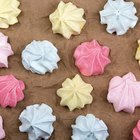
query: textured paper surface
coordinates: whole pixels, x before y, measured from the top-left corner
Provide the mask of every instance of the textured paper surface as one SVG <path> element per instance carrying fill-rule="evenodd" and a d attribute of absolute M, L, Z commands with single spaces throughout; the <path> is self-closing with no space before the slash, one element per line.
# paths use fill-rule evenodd
<path fill-rule="evenodd" d="M 140 67 L 135 59 L 135 53 L 138 46 L 137 41 L 140 37 L 140 24 L 139 21 L 135 28 L 128 31 L 126 35 L 120 36 L 112 35 L 108 34 L 105 30 L 106 26 L 100 24 L 99 15 L 99 10 L 102 10 L 106 0 L 71 0 L 74 4 L 85 9 L 85 18 L 87 22 L 80 35 L 71 37 L 71 39 L 67 40 L 63 37 L 59 35 L 53 35 L 51 28 L 51 24 L 49 20 L 49 16 L 56 8 L 60 0 L 20 0 L 21 3 L 20 8 L 22 12 L 18 18 L 19 19 L 19 23 L 13 26 L 8 29 L 1 30 L 5 35 L 9 36 L 9 40 L 11 44 L 14 51 L 15 55 L 10 57 L 9 62 L 9 67 L 7 70 L 6 68 L 0 69 L 0 75 L 10 74 L 14 74 L 17 78 L 22 80 L 26 83 L 25 98 L 23 101 L 18 103 L 17 107 L 12 109 L 8 108 L 4 109 L 0 108 L 0 113 L 4 120 L 4 128 L 6 132 L 6 136 L 5 140 L 27 140 L 27 134 L 21 133 L 19 132 L 18 127 L 20 126 L 20 122 L 18 118 L 23 109 L 28 105 L 39 103 L 46 103 L 53 108 L 54 112 L 53 112 L 55 116 L 56 114 L 57 120 L 54 125 L 55 130 L 50 140 L 70 140 L 70 137 L 72 134 L 71 124 L 74 124 L 75 120 L 78 115 L 85 115 L 88 113 L 93 113 L 97 117 L 103 120 L 107 125 L 109 129 L 110 136 L 108 140 L 132 140 L 132 130 L 135 126 L 139 118 L 140 120 L 140 108 L 136 109 L 134 114 L 132 115 L 123 112 L 117 113 L 114 110 L 113 106 L 107 102 L 107 93 L 109 81 L 113 76 L 117 75 L 121 76 L 129 72 L 129 71 L 133 72 L 139 82 L 140 80 Z M 68 108 L 60 106 L 60 98 L 56 94 L 56 90 L 61 87 L 62 82 L 68 77 L 73 78 L 79 71 L 75 66 L 73 57 L 74 49 L 81 43 L 85 41 L 92 41 L 90 40 L 95 39 L 104 45 L 108 46 L 111 49 L 110 58 L 112 62 L 106 69 L 104 75 L 93 77 L 87 77 L 81 76 L 84 81 L 91 84 L 94 88 L 92 95 L 94 99 L 92 104 L 85 106 L 85 108 L 81 110 L 77 110 L 70 112 Z M 24 48 L 28 44 L 33 40 L 43 40 L 46 39 L 50 41 L 58 48 L 61 59 L 59 63 L 59 68 L 52 73 L 54 74 L 47 74 L 43 76 L 38 75 L 25 70 L 21 63 L 21 53 Z M 140 18 L 140 0 L 134 0 L 138 12 L 137 16 Z"/>

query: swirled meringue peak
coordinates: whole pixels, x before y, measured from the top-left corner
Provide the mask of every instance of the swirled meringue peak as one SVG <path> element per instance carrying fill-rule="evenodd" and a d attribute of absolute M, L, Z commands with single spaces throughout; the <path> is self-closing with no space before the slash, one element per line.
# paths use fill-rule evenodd
<path fill-rule="evenodd" d="M 88 114 L 85 116 L 81 116 L 83 115 L 78 116 L 76 120 L 76 124 L 72 126 L 73 131 L 72 140 L 106 140 L 109 135 L 107 126 L 106 125 L 103 121 L 97 118 L 93 115 L 92 114 Z"/>
<path fill-rule="evenodd" d="M 0 68 L 5 67 L 9 68 L 8 67 L 8 56 L 10 56 L 14 54 L 11 48 L 11 46 L 8 42 L 8 37 L 3 34 L 0 32 Z"/>
<path fill-rule="evenodd" d="M 140 38 L 138 41 L 138 45 L 139 45 L 136 52 L 135 59 L 138 60 L 139 66 L 140 64 Z"/>
<path fill-rule="evenodd" d="M 76 35 L 80 34 L 80 33 L 86 22 L 86 21 L 83 17 L 84 13 L 84 9 L 80 8 L 78 8 L 73 4 L 71 2 L 67 3 L 65 3 L 62 1 L 61 1 L 58 6 L 56 10 L 49 16 L 49 18 L 52 24 L 52 27 L 53 33 L 57 33 L 61 34 L 67 39 L 69 39 L 73 33 L 73 35 Z"/>
<path fill-rule="evenodd" d="M 81 73 L 82 74 L 86 76 L 89 76 L 103 74 L 104 70 L 106 66 L 107 65 L 112 62 L 111 61 L 109 58 L 108 59 L 110 50 L 109 48 L 105 46 L 101 46 L 96 40 L 94 40 L 90 42 L 85 42 L 80 45 L 76 48 L 75 53 L 74 51 L 75 64 L 79 69 Z"/>
<path fill-rule="evenodd" d="M 17 104 L 17 102 L 22 101 L 24 99 L 24 95 L 23 91 L 25 88 L 25 86 L 23 82 L 24 81 L 18 80 L 12 75 L 6 75 L 4 76 L 0 76 L 0 105 L 5 108 L 5 107 L 9 106 L 11 107 L 15 107 Z"/>
<path fill-rule="evenodd" d="M 107 98 L 108 101 L 113 104 L 114 107 L 116 112 L 123 111 L 130 113 L 133 113 L 136 107 L 140 106 L 140 82 L 136 80 L 136 79 L 133 73 L 129 72 L 129 73 L 123 76 L 122 78 L 118 76 L 113 77 L 110 82 L 109 85 L 108 93 Z"/>
<path fill-rule="evenodd" d="M 18 7 L 20 4 L 18 0 L 0 0 L 0 28 L 7 28 L 10 26 L 8 25 L 13 25 L 18 22 L 17 16 L 20 14 L 21 10 L 19 9 L 18 8 Z"/>
<path fill-rule="evenodd" d="M 137 123 L 136 127 L 133 129 L 133 140 L 140 140 L 140 119 Z"/>
<path fill-rule="evenodd" d="M 70 111 L 72 111 L 77 108 L 79 109 L 84 107 L 87 104 L 91 104 L 93 99 L 92 95 L 89 94 L 92 92 L 93 88 L 90 84 L 85 83 L 78 74 L 72 79 L 72 80 L 68 78 L 62 83 L 62 88 L 61 88 L 57 90 L 57 95 L 62 98 L 61 99 L 60 105 L 64 106 L 68 106 L 68 109 L 69 107 Z"/>
<path fill-rule="evenodd" d="M 58 69 L 57 62 L 61 60 L 60 59 L 57 53 L 58 50 L 57 49 L 52 43 L 46 40 L 44 41 L 34 41 L 32 42 L 28 45 L 26 47 L 23 51 L 22 54 L 22 63 L 25 68 L 25 69 L 30 70 L 34 73 L 41 74 L 45 74 L 46 72 L 50 72 L 52 73 L 54 69 Z"/>
<path fill-rule="evenodd" d="M 3 139 L 5 136 L 5 132 L 3 128 L 3 120 L 1 116 L 0 117 L 0 139 Z"/>
<path fill-rule="evenodd" d="M 52 115 L 52 108 L 46 104 L 40 104 L 42 105 L 36 104 L 35 105 L 31 105 L 26 107 L 26 108 L 20 115 L 19 119 L 22 123 L 22 124 L 19 128 L 20 131 L 23 132 L 27 132 L 28 134 L 28 139 L 31 140 L 37 140 L 42 139 L 47 140 L 51 135 L 54 130 L 53 126 L 52 125 L 55 120 L 56 122 L 56 117 Z"/>
<path fill-rule="evenodd" d="M 104 10 L 100 11 L 100 14 L 101 24 L 107 24 L 107 32 L 112 34 L 112 33 L 116 32 L 117 35 L 121 35 L 125 34 L 128 30 L 130 28 L 134 28 L 137 23 L 138 19 L 139 18 L 135 15 L 137 12 L 136 8 L 134 7 L 134 3 L 132 2 L 127 2 L 123 0 L 108 0 L 104 7 Z"/>

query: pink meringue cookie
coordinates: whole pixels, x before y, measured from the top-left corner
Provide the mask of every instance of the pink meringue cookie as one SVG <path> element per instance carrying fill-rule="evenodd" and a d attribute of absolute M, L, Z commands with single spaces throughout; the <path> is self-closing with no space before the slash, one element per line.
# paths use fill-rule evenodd
<path fill-rule="evenodd" d="M 8 56 L 10 56 L 14 54 L 11 48 L 11 45 L 6 41 L 8 41 L 8 37 L 3 34 L 0 32 L 0 68 L 5 67 L 9 68 L 8 67 Z"/>
<path fill-rule="evenodd" d="M 0 117 L 0 139 L 3 139 L 5 136 L 5 132 L 3 128 L 3 120 L 1 116 Z"/>
<path fill-rule="evenodd" d="M 129 73 L 123 76 L 122 78 L 118 76 L 116 76 L 110 80 L 109 86 L 107 98 L 108 101 L 113 104 L 114 107 L 116 112 L 122 111 L 122 110 L 129 113 L 133 113 L 136 107 L 140 106 L 140 82 L 137 81 L 133 73 L 129 72 Z"/>
<path fill-rule="evenodd" d="M 5 107 L 10 106 L 10 107 L 14 107 L 18 104 L 16 103 L 24 99 L 24 94 L 22 90 L 26 89 L 25 88 L 25 86 L 23 82 L 24 81 L 18 80 L 12 75 L 6 75 L 4 76 L 0 76 L 0 105 L 5 108 Z"/>
<path fill-rule="evenodd" d="M 133 140 L 140 140 L 140 119 L 137 123 L 136 127 L 133 129 Z"/>
<path fill-rule="evenodd" d="M 96 40 L 94 40 L 90 42 L 85 42 L 80 45 L 76 48 L 75 53 L 74 51 L 75 64 L 79 69 L 81 73 L 82 74 L 86 76 L 89 76 L 103 74 L 104 70 L 107 64 L 108 65 L 112 61 L 108 58 L 110 50 L 109 48 L 105 46 L 101 46 Z"/>

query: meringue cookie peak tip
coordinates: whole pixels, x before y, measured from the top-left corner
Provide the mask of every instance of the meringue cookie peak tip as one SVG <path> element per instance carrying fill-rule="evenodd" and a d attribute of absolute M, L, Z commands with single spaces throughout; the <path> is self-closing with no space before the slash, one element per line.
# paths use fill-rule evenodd
<path fill-rule="evenodd" d="M 57 9 L 51 14 L 50 14 L 49 18 L 52 24 L 52 27 L 53 33 L 58 33 L 62 35 L 67 39 L 71 39 L 69 38 L 73 35 L 77 35 L 80 34 L 80 33 L 86 22 L 86 21 L 83 17 L 84 13 L 84 9 L 80 8 L 79 8 L 70 2 L 66 3 L 62 2 L 64 1 L 59 1 L 61 2 L 59 3 Z"/>
<path fill-rule="evenodd" d="M 92 95 L 90 93 L 92 92 L 93 88 L 91 85 L 84 82 L 79 75 L 76 75 L 72 80 L 68 78 L 62 83 L 62 88 L 61 88 L 57 90 L 57 94 L 61 99 L 60 105 L 63 106 L 68 106 L 69 110 L 72 111 L 77 108 L 79 109 L 83 108 L 86 104 L 91 104 L 93 99 Z"/>

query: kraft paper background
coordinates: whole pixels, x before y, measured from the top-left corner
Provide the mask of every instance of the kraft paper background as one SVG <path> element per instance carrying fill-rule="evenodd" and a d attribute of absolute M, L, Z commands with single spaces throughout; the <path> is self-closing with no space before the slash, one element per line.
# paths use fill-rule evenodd
<path fill-rule="evenodd" d="M 9 36 L 9 41 L 11 44 L 14 51 L 15 55 L 9 58 L 9 67 L 7 70 L 6 68 L 0 69 L 0 75 L 12 74 L 16 76 L 16 78 L 20 79 L 24 81 L 26 85 L 25 94 L 25 99 L 21 102 L 14 108 L 8 108 L 4 109 L 0 108 L 0 114 L 4 120 L 4 128 L 6 132 L 6 138 L 3 140 L 27 140 L 27 133 L 20 133 L 18 129 L 21 124 L 18 118 L 23 109 L 25 109 L 26 106 L 38 103 L 45 103 L 51 106 L 54 110 L 53 114 L 57 116 L 57 120 L 54 124 L 55 130 L 50 140 L 70 140 L 70 136 L 72 135 L 71 123 L 72 125 L 75 121 L 76 117 L 81 114 L 85 115 L 88 113 L 93 113 L 97 117 L 103 120 L 107 125 L 109 129 L 109 136 L 108 140 L 132 140 L 132 130 L 136 124 L 138 119 L 140 119 L 140 108 L 135 109 L 135 113 L 133 115 L 124 112 L 116 113 L 112 105 L 108 103 L 106 98 L 107 96 L 108 85 L 111 78 L 116 75 L 121 76 L 131 71 L 135 74 L 136 78 L 140 81 L 140 67 L 134 57 L 136 50 L 137 46 L 137 41 L 140 37 L 140 25 L 139 21 L 134 29 L 130 29 L 125 35 L 121 36 L 111 35 L 106 32 L 106 26 L 100 24 L 99 11 L 102 10 L 106 0 L 71 0 L 74 4 L 85 9 L 85 18 L 87 22 L 85 26 L 80 35 L 76 36 L 72 36 L 70 40 L 66 40 L 65 38 L 60 35 L 55 35 L 52 33 L 51 24 L 49 20 L 49 16 L 56 8 L 60 0 L 20 0 L 21 3 L 20 8 L 22 11 L 18 18 L 19 19 L 19 23 L 7 29 L 0 29 L 5 35 Z M 82 79 L 86 82 L 91 84 L 94 88 L 92 95 L 94 99 L 92 104 L 85 106 L 85 108 L 80 110 L 76 109 L 74 112 L 70 112 L 67 107 L 61 107 L 59 103 L 60 103 L 60 98 L 56 94 L 56 90 L 61 87 L 61 84 L 67 77 L 72 78 L 79 72 L 74 63 L 73 54 L 76 47 L 81 43 L 85 41 L 91 41 L 92 39 L 96 39 L 102 44 L 107 46 L 111 49 L 110 58 L 112 62 L 106 69 L 104 74 L 100 76 L 96 76 L 88 77 L 82 76 Z M 23 67 L 21 63 L 21 53 L 25 46 L 33 40 L 49 40 L 58 48 L 61 59 L 59 63 L 59 68 L 51 74 L 46 74 L 42 76 L 26 71 Z M 140 19 L 140 0 L 134 0 L 135 5 L 138 11 L 137 15 Z M 68 0 L 63 1 L 68 2 Z"/>

